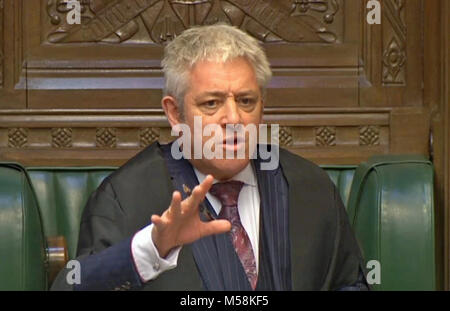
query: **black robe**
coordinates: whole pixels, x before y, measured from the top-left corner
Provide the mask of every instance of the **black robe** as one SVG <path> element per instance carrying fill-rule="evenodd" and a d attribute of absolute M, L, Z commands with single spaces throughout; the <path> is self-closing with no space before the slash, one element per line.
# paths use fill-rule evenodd
<path fill-rule="evenodd" d="M 136 232 L 148 225 L 152 214 L 162 214 L 170 204 L 172 192 L 176 189 L 183 193 L 182 184 L 187 184 L 191 189 L 198 183 L 189 162 L 185 160 L 174 160 L 167 151 L 168 147 L 155 143 L 145 149 L 108 177 L 91 196 L 83 213 L 81 222 L 77 258 L 81 264 L 81 284 L 75 285 L 75 289 L 86 290 L 142 289 L 151 290 L 250 290 L 243 270 L 226 234 L 204 238 L 190 245 L 185 245 L 179 255 L 177 267 L 160 275 L 157 279 L 143 284 L 136 271 L 131 254 L 131 239 Z M 363 278 L 364 262 L 337 189 L 325 172 L 314 164 L 281 148 L 279 158 L 280 167 L 272 171 L 260 170 L 261 159 L 251 160 L 256 173 L 261 199 L 260 264 L 257 290 L 335 290 L 355 285 L 359 288 L 366 282 Z M 65 269 L 60 272 L 51 289 L 73 289 L 66 281 L 66 274 L 71 270 Z M 205 251 L 213 255 L 206 258 Z M 285 218 L 287 225 L 280 225 Z"/>

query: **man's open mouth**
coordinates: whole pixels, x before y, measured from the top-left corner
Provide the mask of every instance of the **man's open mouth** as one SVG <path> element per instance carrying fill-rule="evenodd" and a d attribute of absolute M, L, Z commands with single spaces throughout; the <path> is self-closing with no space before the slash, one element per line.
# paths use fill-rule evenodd
<path fill-rule="evenodd" d="M 245 138 L 243 136 L 239 135 L 235 135 L 224 139 L 223 141 L 223 145 L 224 149 L 232 150 L 236 150 L 235 151 L 243 147 L 245 142 Z"/>

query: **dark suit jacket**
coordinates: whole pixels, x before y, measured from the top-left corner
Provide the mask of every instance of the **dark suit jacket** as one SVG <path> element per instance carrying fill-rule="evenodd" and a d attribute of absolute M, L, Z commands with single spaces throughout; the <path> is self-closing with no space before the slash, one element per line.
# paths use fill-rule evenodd
<path fill-rule="evenodd" d="M 176 188 L 185 196 L 183 184 L 192 189 L 198 182 L 189 161 L 175 160 L 170 156 L 170 145 L 155 143 L 148 147 L 107 178 L 91 196 L 83 213 L 81 224 L 77 258 L 81 264 L 81 284 L 73 286 L 79 290 L 107 290 L 130 289 L 163 290 L 251 290 L 243 269 L 231 243 L 228 233 L 207 237 L 183 247 L 180 253 L 177 267 L 160 275 L 157 279 L 143 284 L 136 271 L 131 252 L 131 241 L 134 234 L 150 223 L 151 214 L 161 214 L 169 206 L 172 193 Z M 360 251 L 348 221 L 347 215 L 336 188 L 325 172 L 314 164 L 285 150 L 280 149 L 278 169 L 268 171 L 260 170 L 261 158 L 252 161 L 256 174 L 261 198 L 260 263 L 257 290 L 334 290 L 364 282 L 361 277 L 364 266 Z M 52 289 L 74 289 L 66 283 L 66 274 L 70 270 L 62 270 L 54 283 Z M 208 209 L 213 210 L 206 199 Z"/>

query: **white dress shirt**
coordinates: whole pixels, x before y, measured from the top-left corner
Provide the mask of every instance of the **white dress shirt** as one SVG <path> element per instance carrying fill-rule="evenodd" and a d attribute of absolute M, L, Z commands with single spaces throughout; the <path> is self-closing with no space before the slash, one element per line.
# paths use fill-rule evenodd
<path fill-rule="evenodd" d="M 150 225 L 136 233 L 132 240 L 131 248 L 134 261 L 138 272 L 143 282 L 146 282 L 155 279 L 162 273 L 176 267 L 179 253 L 182 247 L 175 248 L 164 258 L 160 257 L 151 237 L 151 233 L 153 228 L 153 224 Z M 250 162 L 245 168 L 231 179 L 243 182 L 244 184 L 238 198 L 238 210 L 241 220 L 241 222 L 249 237 L 255 256 L 257 271 L 259 266 L 259 244 L 260 200 L 256 176 Z M 222 207 L 220 201 L 208 192 L 206 196 L 218 216 Z M 194 168 L 195 173 L 200 184 L 206 177 L 206 175 Z M 213 184 L 220 181 L 214 180 Z"/>

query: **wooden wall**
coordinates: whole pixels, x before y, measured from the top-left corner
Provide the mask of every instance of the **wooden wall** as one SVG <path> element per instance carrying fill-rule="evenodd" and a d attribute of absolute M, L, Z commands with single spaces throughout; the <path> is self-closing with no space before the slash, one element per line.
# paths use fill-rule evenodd
<path fill-rule="evenodd" d="M 443 250 L 443 282 L 445 290 L 450 290 L 450 1 L 445 0 L 440 3 L 439 9 L 440 14 L 436 14 L 439 21 L 440 30 L 436 34 L 430 36 L 438 36 L 440 39 L 438 44 L 432 45 L 428 48 L 434 47 L 439 57 L 440 62 L 437 67 L 438 78 L 433 79 L 431 74 L 429 78 L 438 83 L 439 87 L 435 87 L 440 97 L 436 96 L 439 104 L 436 108 L 433 118 L 433 132 L 438 134 L 436 145 L 434 159 L 436 175 L 436 192 L 437 202 L 436 207 L 438 223 L 442 229 L 436 233 L 444 238 L 437 238 L 443 242 L 439 245 Z"/>
<path fill-rule="evenodd" d="M 82 0 L 82 25 L 69 25 L 66 20 L 67 9 L 61 0 L 5 0 L 1 13 L 4 20 L 2 76 L 0 83 L 0 158 L 19 161 L 29 165 L 58 165 L 119 164 L 156 139 L 170 141 L 170 130 L 160 107 L 161 89 L 163 82 L 160 64 L 163 44 L 190 25 L 211 23 L 223 21 L 240 27 L 263 42 L 273 67 L 274 77 L 269 88 L 265 116 L 267 121 L 281 124 L 281 145 L 319 163 L 358 163 L 374 154 L 403 153 L 429 154 L 429 113 L 423 99 L 423 67 L 422 16 L 423 0 L 383 0 L 381 25 L 369 25 L 366 21 L 366 1 L 362 0 L 227 0 Z"/>
<path fill-rule="evenodd" d="M 450 244 L 449 240 L 450 232 L 449 228 L 450 220 L 450 139 L 450 2 L 446 1 L 444 10 L 442 12 L 444 29 L 443 32 L 442 37 L 444 44 L 443 55 L 444 53 L 444 58 L 443 67 L 445 80 L 442 85 L 443 91 L 442 109 L 445 114 L 444 125 L 445 131 L 443 143 L 444 145 L 444 151 L 439 158 L 445 163 L 443 173 L 440 173 L 442 180 L 442 187 L 440 183 L 436 184 L 444 189 L 440 191 L 440 196 L 444 198 L 439 204 L 444 211 L 443 215 L 445 215 L 444 231 L 444 247 L 445 251 L 444 262 L 444 272 L 445 278 L 444 282 L 446 291 L 450 289 L 450 274 L 449 270 L 450 264 Z"/>
<path fill-rule="evenodd" d="M 265 113 L 266 122 L 281 124 L 280 142 L 283 146 L 318 163 L 356 164 L 375 154 L 416 153 L 431 157 L 436 167 L 436 208 L 441 282 L 449 289 L 449 188 L 450 165 L 449 92 L 449 0 L 382 0 L 381 25 L 370 25 L 366 22 L 367 0 L 82 0 L 82 25 L 69 25 L 66 20 L 67 9 L 62 0 L 0 0 L 0 161 L 17 161 L 27 165 L 119 165 L 156 139 L 165 142 L 171 140 L 170 130 L 160 106 L 163 81 L 160 66 L 163 44 L 191 25 L 222 21 L 238 26 L 263 42 L 274 72 L 274 77 L 269 87 Z"/>
<path fill-rule="evenodd" d="M 436 233 L 439 282 L 443 289 L 450 290 L 450 282 L 449 261 L 450 255 L 449 241 L 450 233 L 449 229 L 450 217 L 450 185 L 449 181 L 450 171 L 450 98 L 449 88 L 450 84 L 450 47 L 449 43 L 450 33 L 450 1 L 444 0 L 440 1 L 424 1 L 424 105 L 430 109 L 432 144 L 430 153 L 435 169 L 435 205 Z"/>

